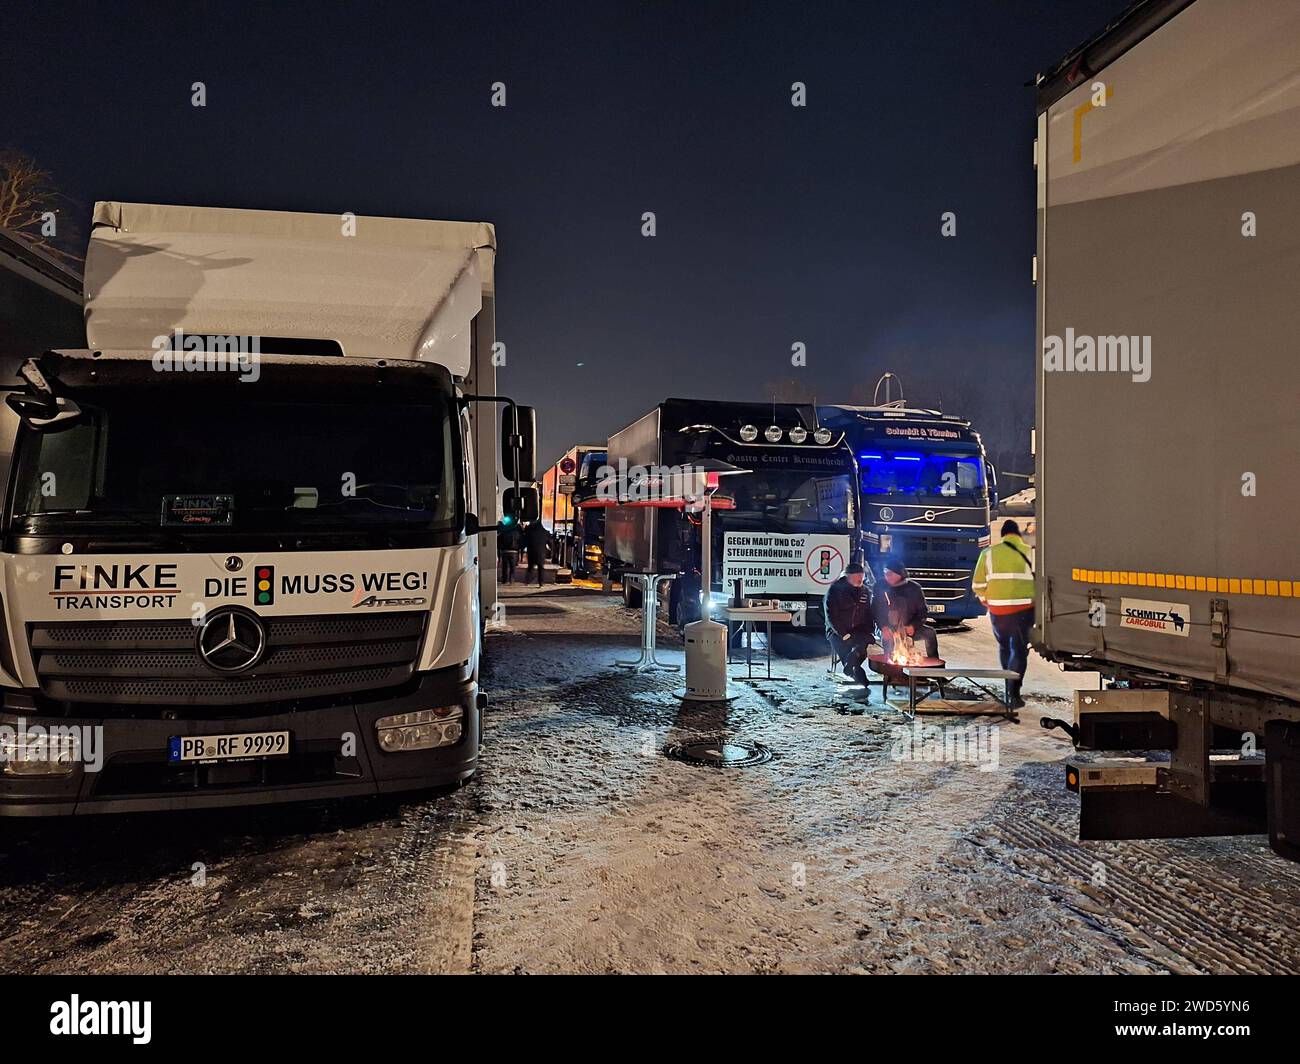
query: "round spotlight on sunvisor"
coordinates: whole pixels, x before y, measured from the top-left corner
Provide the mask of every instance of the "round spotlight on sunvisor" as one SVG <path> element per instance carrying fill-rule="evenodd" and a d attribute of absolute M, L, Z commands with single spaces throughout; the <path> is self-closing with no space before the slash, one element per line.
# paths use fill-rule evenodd
<path fill-rule="evenodd" d="M 788 434 L 791 442 L 797 444 L 802 444 L 807 439 L 808 433 L 803 427 L 797 427 L 791 429 Z"/>
<path fill-rule="evenodd" d="M 815 442 L 820 445 L 828 444 L 832 440 L 832 435 L 831 431 L 825 428 L 819 428 L 814 433 L 813 437 Z"/>
<path fill-rule="evenodd" d="M 741 427 L 739 434 L 743 442 L 753 442 L 758 437 L 758 430 L 756 426 L 747 424 Z"/>
<path fill-rule="evenodd" d="M 782 439 L 783 431 L 780 427 L 773 425 L 767 428 L 764 433 L 765 439 L 771 443 L 777 443 Z"/>

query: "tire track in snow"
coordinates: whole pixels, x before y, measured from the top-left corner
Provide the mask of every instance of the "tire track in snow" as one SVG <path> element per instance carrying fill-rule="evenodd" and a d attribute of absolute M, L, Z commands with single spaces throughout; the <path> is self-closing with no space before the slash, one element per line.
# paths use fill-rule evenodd
<path fill-rule="evenodd" d="M 1065 902 L 1080 915 L 1104 922 L 1122 921 L 1134 927 L 1183 962 L 1186 971 L 1215 970 L 1252 974 L 1298 971 L 1295 957 L 1282 957 L 1266 947 L 1241 937 L 1240 931 L 1213 919 L 1188 896 L 1188 884 L 1197 881 L 1189 874 L 1180 888 L 1168 887 L 1128 871 L 1126 866 L 1135 852 L 1129 846 L 1103 853 L 1086 851 L 1079 843 L 1036 819 L 1008 819 L 988 828 L 994 839 L 1011 844 L 1038 864 L 1052 868 L 1052 881 L 1071 886 L 1092 902 Z M 1253 916 L 1285 927 L 1289 921 L 1288 912 L 1253 894 L 1250 901 L 1264 903 L 1266 912 L 1251 911 Z M 1092 888 L 1093 866 L 1100 860 L 1105 866 L 1105 886 Z M 1148 849 L 1144 852 L 1153 860 L 1163 864 L 1161 857 Z M 1062 871 L 1076 882 L 1063 881 Z"/>

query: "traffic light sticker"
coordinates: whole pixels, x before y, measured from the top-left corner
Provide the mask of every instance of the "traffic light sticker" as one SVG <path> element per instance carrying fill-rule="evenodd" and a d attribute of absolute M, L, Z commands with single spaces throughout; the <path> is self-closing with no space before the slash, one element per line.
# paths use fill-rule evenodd
<path fill-rule="evenodd" d="M 825 543 L 812 543 L 806 550 L 805 569 L 808 576 L 816 585 L 828 585 L 838 577 L 844 568 L 844 556 L 840 550 L 833 545 Z"/>
<path fill-rule="evenodd" d="M 256 565 L 254 579 L 253 599 L 256 605 L 267 606 L 274 604 L 275 592 L 274 588 L 275 574 L 274 566 L 262 565 Z"/>

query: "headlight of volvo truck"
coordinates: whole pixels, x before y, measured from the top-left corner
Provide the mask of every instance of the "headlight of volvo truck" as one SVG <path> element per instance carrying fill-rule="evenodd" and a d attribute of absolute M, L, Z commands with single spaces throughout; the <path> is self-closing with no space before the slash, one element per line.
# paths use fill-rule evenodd
<path fill-rule="evenodd" d="M 383 751 L 391 753 L 430 749 L 452 745 L 459 741 L 463 733 L 463 708 L 458 705 L 422 710 L 379 718 L 375 723 L 379 745 Z"/>

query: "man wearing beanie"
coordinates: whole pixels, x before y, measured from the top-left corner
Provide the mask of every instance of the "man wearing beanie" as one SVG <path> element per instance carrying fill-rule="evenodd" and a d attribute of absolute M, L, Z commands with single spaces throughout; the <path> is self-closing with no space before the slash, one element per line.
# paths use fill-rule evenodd
<path fill-rule="evenodd" d="M 864 588 L 865 572 L 863 565 L 851 563 L 845 569 L 842 575 L 830 585 L 824 597 L 824 613 L 827 639 L 839 658 L 845 675 L 864 685 L 869 681 L 861 666 L 872 635 L 868 617 L 868 596 Z"/>
<path fill-rule="evenodd" d="M 887 655 L 893 653 L 893 641 L 899 635 L 909 637 L 918 645 L 923 646 L 925 655 L 931 658 L 938 658 L 937 632 L 927 624 L 928 607 L 924 593 L 920 586 L 909 579 L 906 567 L 902 561 L 892 558 L 884 565 L 884 580 L 875 588 L 872 598 L 872 615 L 881 634 L 881 643 Z"/>
<path fill-rule="evenodd" d="M 981 551 L 973 575 L 973 589 L 987 607 L 999 650 L 1002 668 L 1018 673 L 1018 679 L 1008 682 L 1009 704 L 1014 708 L 1024 707 L 1021 688 L 1028 661 L 1029 636 L 1034 620 L 1034 577 L 1028 549 L 1021 538 L 1018 524 L 1013 520 L 1006 520 L 1001 527 L 1002 541 Z"/>

